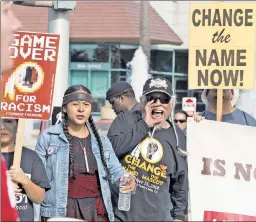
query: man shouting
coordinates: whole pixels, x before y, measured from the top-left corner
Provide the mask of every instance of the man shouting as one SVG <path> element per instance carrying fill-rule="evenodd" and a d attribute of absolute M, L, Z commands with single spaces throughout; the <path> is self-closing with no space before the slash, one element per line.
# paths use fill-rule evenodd
<path fill-rule="evenodd" d="M 173 93 L 171 83 L 166 79 L 157 77 L 147 80 L 143 88 L 143 95 L 141 98 L 141 103 L 142 109 L 138 111 L 120 113 L 113 122 L 108 133 L 110 139 L 117 156 L 125 169 L 133 174 L 137 179 L 137 187 L 136 194 L 132 195 L 130 211 L 119 211 L 117 206 L 118 200 L 118 189 L 114 187 L 112 193 L 114 212 L 117 220 L 122 221 L 164 221 L 183 220 L 184 216 L 184 211 L 187 204 L 187 172 L 186 159 L 181 155 L 185 154 L 186 144 L 185 137 L 181 130 L 177 127 L 169 120 L 169 116 L 172 111 L 174 104 Z M 149 149 L 154 151 L 153 155 L 148 155 Z"/>

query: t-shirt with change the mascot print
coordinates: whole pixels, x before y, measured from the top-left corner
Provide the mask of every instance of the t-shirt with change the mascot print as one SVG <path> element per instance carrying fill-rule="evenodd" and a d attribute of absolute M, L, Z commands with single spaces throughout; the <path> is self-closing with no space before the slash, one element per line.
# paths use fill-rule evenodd
<path fill-rule="evenodd" d="M 177 152 L 176 145 L 176 138 L 172 127 L 165 129 L 155 130 L 153 137 L 148 136 L 130 152 L 123 157 L 120 161 L 125 170 L 132 173 L 136 177 L 137 185 L 136 194 L 132 195 L 131 204 L 131 208 L 129 212 L 115 210 L 115 217 L 122 221 L 136 221 L 140 220 L 163 221 L 172 221 L 171 212 L 173 205 L 170 197 L 171 187 L 178 174 L 181 180 L 183 180 L 187 177 L 181 177 L 182 173 L 186 174 L 186 160 Z M 113 198 L 113 203 L 116 207 L 117 205 L 118 198 Z M 118 197 L 118 189 L 113 189 L 116 196 Z M 184 187 L 180 187 L 180 189 L 187 189 L 184 181 Z M 181 144 L 181 147 L 185 147 L 185 144 Z"/>
<path fill-rule="evenodd" d="M 21 164 L 20 166 L 24 173 L 30 178 L 33 183 L 45 189 L 46 191 L 50 189 L 50 186 L 48 178 L 42 161 L 39 157 L 36 152 L 27 148 L 23 147 L 22 152 Z M 22 195 L 16 197 L 16 207 L 18 211 L 19 215 L 20 221 L 34 221 L 34 214 L 33 205 L 32 201 L 28 198 L 24 189 L 22 189 Z M 2 153 L 6 161 L 8 169 L 10 169 L 11 165 L 13 164 L 14 152 L 11 152 L 7 153 Z"/>

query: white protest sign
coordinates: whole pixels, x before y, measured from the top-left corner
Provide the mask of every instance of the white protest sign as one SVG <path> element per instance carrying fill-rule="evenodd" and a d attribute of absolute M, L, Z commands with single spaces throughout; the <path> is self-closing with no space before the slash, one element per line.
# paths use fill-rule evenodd
<path fill-rule="evenodd" d="M 191 221 L 256 221 L 256 204 L 255 206 L 256 194 L 255 190 L 256 184 L 256 153 L 255 144 L 256 128 L 247 126 L 204 120 L 199 123 L 193 122 L 189 122 L 187 131 L 188 145 L 187 149 L 189 153 L 188 160 L 190 196 Z"/>

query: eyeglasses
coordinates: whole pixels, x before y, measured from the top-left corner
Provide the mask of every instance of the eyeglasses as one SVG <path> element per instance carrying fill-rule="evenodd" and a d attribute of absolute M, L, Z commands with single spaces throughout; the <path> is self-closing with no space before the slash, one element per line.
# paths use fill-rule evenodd
<path fill-rule="evenodd" d="M 184 119 L 175 119 L 174 122 L 176 123 L 180 122 L 181 124 L 186 122 L 186 120 Z"/>
<path fill-rule="evenodd" d="M 155 103 L 156 103 L 158 99 L 159 99 L 162 104 L 168 104 L 170 101 L 170 97 L 163 96 L 165 97 L 161 96 L 157 96 L 151 95 L 153 96 L 146 96 L 147 100 L 147 102 L 149 102 L 153 100 L 154 102 Z"/>
<path fill-rule="evenodd" d="M 110 99 L 109 102 L 112 106 L 116 103 L 118 103 L 120 98 L 121 97 L 114 97 Z"/>

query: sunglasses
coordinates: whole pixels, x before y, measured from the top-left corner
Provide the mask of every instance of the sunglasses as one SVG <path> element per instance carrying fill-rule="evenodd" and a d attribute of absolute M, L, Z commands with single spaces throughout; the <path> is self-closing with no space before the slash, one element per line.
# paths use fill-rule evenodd
<path fill-rule="evenodd" d="M 113 97 L 115 98 L 111 98 L 109 101 L 109 102 L 113 107 L 114 104 L 119 102 L 120 97 Z"/>
<path fill-rule="evenodd" d="M 176 123 L 180 122 L 181 123 L 185 123 L 187 121 L 184 119 L 175 119 L 174 122 Z"/>
<path fill-rule="evenodd" d="M 159 101 L 163 104 L 168 104 L 169 103 L 171 98 L 170 97 L 162 96 L 158 96 L 152 95 L 150 96 L 146 96 L 147 100 L 147 102 L 149 102 L 153 100 L 154 102 L 155 104 L 159 98 Z"/>

